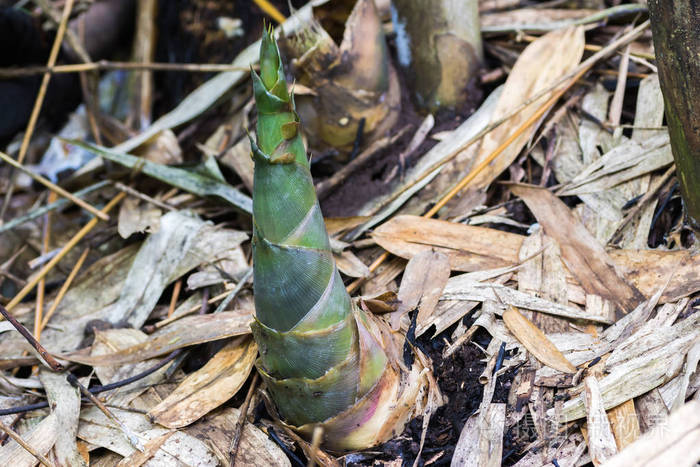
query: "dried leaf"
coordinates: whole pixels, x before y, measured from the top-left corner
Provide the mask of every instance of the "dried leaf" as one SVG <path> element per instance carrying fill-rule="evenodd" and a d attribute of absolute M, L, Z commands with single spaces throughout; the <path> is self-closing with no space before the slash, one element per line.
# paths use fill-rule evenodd
<path fill-rule="evenodd" d="M 236 458 L 240 465 L 255 467 L 265 467 L 272 466 L 287 467 L 291 466 L 289 459 L 279 446 L 267 435 L 253 424 L 245 422 Z M 211 416 L 205 418 L 186 429 L 187 433 L 195 437 L 206 441 L 219 458 L 228 462 L 230 444 L 241 412 L 235 408 L 228 407 L 217 411 Z"/>
<path fill-rule="evenodd" d="M 172 130 L 168 129 L 158 133 L 134 150 L 135 155 L 143 158 L 155 163 L 164 165 L 173 164 L 179 164 L 183 162 L 182 152 L 177 137 Z"/>
<path fill-rule="evenodd" d="M 398 330 L 398 319 L 405 314 L 418 308 L 418 314 L 416 321 L 418 326 L 423 327 L 432 314 L 450 276 L 450 265 L 447 256 L 437 251 L 426 251 L 418 254 L 409 260 L 404 273 L 398 295 L 400 303 L 398 310 L 393 314 L 391 319 L 393 328 Z"/>
<path fill-rule="evenodd" d="M 90 356 L 97 356 L 109 354 L 147 341 L 149 336 L 139 330 L 127 328 L 123 329 L 112 329 L 96 332 Z M 101 397 L 107 398 L 114 406 L 126 406 L 143 392 L 151 385 L 156 384 L 162 380 L 166 371 L 170 367 L 166 365 L 161 369 L 128 385 L 102 394 Z M 155 359 L 148 359 L 136 363 L 124 364 L 112 366 L 98 366 L 94 368 L 95 373 L 103 385 L 122 380 L 143 372 L 159 362 Z"/>
<path fill-rule="evenodd" d="M 214 229 L 205 222 L 187 212 L 173 211 L 164 215 L 161 219 L 161 229 L 145 241 L 135 258 L 122 289 L 119 300 L 101 312 L 111 323 L 125 321 L 137 328 L 143 325 L 166 286 L 186 272 L 200 264 L 215 261 L 248 237 L 241 232 Z"/>
<path fill-rule="evenodd" d="M 136 451 L 123 434 L 97 407 L 91 406 L 81 410 L 78 437 L 92 445 L 106 448 L 125 457 L 130 455 Z M 131 431 L 140 434 L 153 429 L 153 425 L 144 414 L 112 407 L 110 411 Z M 159 427 L 158 432 L 154 432 L 152 437 L 159 436 L 169 431 Z"/>
<path fill-rule="evenodd" d="M 247 137 L 243 137 L 220 157 L 219 161 L 223 164 L 232 168 L 241 179 L 250 193 L 253 191 L 253 178 L 254 164 L 251 155 L 250 139 Z"/>
<path fill-rule="evenodd" d="M 503 313 L 503 320 L 507 328 L 524 347 L 543 364 L 563 372 L 572 374 L 576 373 L 576 369 L 547 337 L 544 333 L 525 317 L 514 307 L 510 306 Z"/>
<path fill-rule="evenodd" d="M 580 61 L 585 43 L 583 27 L 571 27 L 550 32 L 539 38 L 526 47 L 519 56 L 510 73 L 491 119 L 493 123 L 511 113 L 513 108 L 527 101 L 535 95 L 551 86 L 573 70 Z M 548 100 L 553 92 L 545 95 L 530 104 L 517 114 L 485 136 L 478 154 L 471 167 L 475 167 L 484 160 Z M 470 183 L 470 188 L 482 188 L 487 186 L 513 162 L 531 136 L 537 130 L 537 125 L 532 125 L 512 143 L 483 171 Z"/>
<path fill-rule="evenodd" d="M 179 348 L 250 333 L 250 323 L 254 320 L 250 309 L 215 314 L 188 316 L 182 318 L 152 334 L 147 341 L 110 354 L 97 356 L 89 356 L 76 353 L 62 356 L 68 360 L 92 366 L 108 366 L 136 362 L 168 353 Z"/>
<path fill-rule="evenodd" d="M 412 216 L 401 215 L 393 218 L 376 229 L 372 235 L 373 239 L 385 249 L 401 257 L 410 258 L 423 251 L 433 249 L 446 255 L 453 270 L 472 271 L 508 266 L 518 262 L 518 252 L 522 243 L 522 236 L 492 229 Z"/>
<path fill-rule="evenodd" d="M 341 272 L 347 276 L 356 278 L 363 277 L 368 277 L 370 273 L 369 269 L 355 254 L 348 250 L 344 250 L 341 254 L 333 256 L 336 262 L 336 265 Z"/>
<path fill-rule="evenodd" d="M 645 349 L 630 352 L 630 360 L 620 359 L 621 363 L 609 368 L 609 373 L 600 380 L 601 393 L 605 410 L 610 409 L 628 400 L 641 395 L 664 384 L 674 378 L 681 370 L 686 354 L 700 334 L 698 327 L 700 317 L 696 313 L 673 327 L 676 332 L 664 333 L 662 338 L 652 350 Z M 556 413 L 558 420 L 564 422 L 575 420 L 585 416 L 583 401 L 580 396 L 564 403 L 562 409 Z M 549 409 L 548 415 L 555 416 L 554 409 Z"/>
<path fill-rule="evenodd" d="M 45 389 L 52 412 L 60 424 L 60 430 L 57 426 L 56 440 L 53 451 L 58 465 L 73 466 L 86 466 L 87 464 L 79 453 L 76 444 L 80 407 L 80 395 L 79 390 L 68 382 L 65 374 L 55 373 L 43 368 L 39 372 L 40 379 Z"/>
<path fill-rule="evenodd" d="M 117 229 L 120 236 L 126 239 L 134 233 L 143 232 L 154 233 L 158 231 L 160 224 L 161 210 L 150 204 L 145 203 L 141 204 L 138 199 L 126 197 L 121 204 L 118 219 L 118 225 Z"/>
<path fill-rule="evenodd" d="M 640 428 L 635 406 L 634 400 L 630 400 L 610 410 L 607 413 L 611 428 L 615 438 L 617 450 L 620 451 L 640 437 Z"/>
<path fill-rule="evenodd" d="M 616 271 L 612 260 L 601 245 L 585 228 L 564 203 L 546 189 L 521 185 L 511 187 L 512 192 L 523 199 L 544 229 L 546 233 L 559 243 L 562 253 L 562 258 L 570 271 L 579 281 L 586 292 L 600 296 L 614 302 L 627 312 L 633 310 L 644 298 L 636 288 L 625 281 Z"/>
<path fill-rule="evenodd" d="M 463 428 L 456 446 L 451 463 L 451 467 L 469 467 L 474 466 L 495 467 L 501 465 L 503 442 L 503 433 L 505 421 L 506 404 L 494 404 L 487 406 L 487 413 L 483 415 L 474 415 L 469 418 Z"/>
<path fill-rule="evenodd" d="M 190 424 L 197 420 L 235 395 L 245 382 L 253 367 L 257 354 L 257 347 L 251 337 L 246 337 L 233 340 L 218 352 L 200 369 L 188 375 L 182 383 L 164 400 L 148 413 L 154 421 L 168 428 L 179 428 Z"/>
<path fill-rule="evenodd" d="M 340 217 L 324 218 L 325 223 L 328 234 L 332 236 L 346 230 L 356 227 L 369 219 L 367 216 L 352 216 L 348 217 Z"/>
<path fill-rule="evenodd" d="M 61 422 L 58 418 L 55 413 L 51 413 L 40 422 L 29 432 L 22 435 L 23 440 L 33 448 L 39 454 L 46 455 L 56 441 Z M 13 440 L 9 440 L 4 446 L 0 447 L 0 465 L 19 467 L 34 467 L 37 463 L 37 459 Z"/>
<path fill-rule="evenodd" d="M 212 174 L 172 167 L 152 162 L 129 154 L 121 153 L 115 150 L 106 148 L 75 140 L 67 140 L 67 142 L 91 151 L 105 158 L 129 168 L 137 170 L 163 182 L 200 196 L 218 196 L 247 213 L 252 213 L 252 199 L 218 177 L 212 176 Z"/>
<path fill-rule="evenodd" d="M 463 300 L 484 302 L 485 301 L 501 301 L 507 305 L 574 319 L 581 319 L 596 322 L 610 323 L 605 317 L 593 316 L 572 306 L 567 306 L 553 302 L 494 283 L 476 281 L 466 273 L 449 279 L 442 296 L 442 300 Z"/>
<path fill-rule="evenodd" d="M 152 458 L 161 447 L 175 432 L 173 431 L 162 434 L 158 437 L 152 439 L 144 445 L 144 451 L 136 451 L 131 455 L 122 459 L 117 465 L 117 467 L 139 467 Z"/>
<path fill-rule="evenodd" d="M 678 467 L 693 467 L 700 459 L 700 403 L 694 400 L 689 402 L 671 415 L 668 420 L 646 433 L 626 449 L 606 463 L 604 467 L 621 467 L 649 465 L 670 465 Z"/>

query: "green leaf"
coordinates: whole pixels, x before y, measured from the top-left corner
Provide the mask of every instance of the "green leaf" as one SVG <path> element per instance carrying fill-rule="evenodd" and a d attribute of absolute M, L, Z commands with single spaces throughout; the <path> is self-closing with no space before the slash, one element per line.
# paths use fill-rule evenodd
<path fill-rule="evenodd" d="M 217 196 L 222 198 L 246 213 L 252 214 L 252 199 L 225 182 L 214 159 L 208 160 L 196 170 L 178 168 L 152 162 L 142 158 L 113 151 L 106 148 L 77 140 L 65 139 L 66 142 L 96 153 L 102 157 L 132 169 L 136 169 L 145 174 L 170 185 L 200 196 Z"/>

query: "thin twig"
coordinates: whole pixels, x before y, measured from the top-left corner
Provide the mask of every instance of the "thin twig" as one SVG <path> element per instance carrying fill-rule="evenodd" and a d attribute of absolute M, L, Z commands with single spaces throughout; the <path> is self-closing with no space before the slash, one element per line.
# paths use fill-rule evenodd
<path fill-rule="evenodd" d="M 18 156 L 17 162 L 20 166 L 25 159 L 29 146 L 46 94 L 51 76 L 51 73 L 44 73 L 40 87 L 23 137 Z M 47 67 L 54 67 L 67 26 L 74 0 L 67 0 L 65 4 L 58 28 L 57 33 L 52 46 L 47 63 Z M 4 199 L 3 205 L 0 211 L 0 220 L 3 219 L 10 202 L 14 188 L 14 178 L 11 174 L 10 179 L 10 183 Z"/>
<path fill-rule="evenodd" d="M 656 196 L 657 192 L 671 179 L 676 169 L 675 164 L 672 164 L 662 176 L 652 184 L 643 196 L 638 200 L 636 204 L 624 217 L 608 242 L 609 245 L 617 243 L 620 239 L 623 232 L 626 226 L 641 213 L 651 199 Z"/>
<path fill-rule="evenodd" d="M 121 191 L 123 191 L 130 195 L 152 204 L 163 209 L 170 211 L 176 210 L 176 208 L 169 204 L 163 202 L 136 190 L 135 189 L 120 182 L 114 182 L 114 186 Z"/>
<path fill-rule="evenodd" d="M 28 175 L 33 179 L 40 183 L 50 190 L 67 199 L 94 215 L 104 220 L 109 220 L 109 216 L 101 212 L 86 202 L 45 178 L 35 173 L 29 169 L 23 166 L 20 162 L 16 161 L 6 154 L 0 151 L 0 159 L 7 163 L 13 167 Z"/>
<path fill-rule="evenodd" d="M 53 371 L 60 372 L 65 368 L 34 338 L 34 337 L 14 316 L 10 314 L 6 308 L 0 305 L 0 314 L 13 325 L 18 332 L 29 342 Z"/>
<path fill-rule="evenodd" d="M 259 374 L 255 372 L 244 401 L 240 409 L 239 416 L 235 426 L 233 436 L 229 450 L 230 462 L 230 466 L 234 467 L 235 465 L 238 449 L 242 435 L 251 401 L 258 382 Z"/>
<path fill-rule="evenodd" d="M 7 427 L 4 423 L 0 422 L 0 429 L 15 441 L 23 448 L 39 461 L 42 465 L 49 467 L 53 467 L 53 464 L 44 456 L 38 452 L 22 439 L 21 436 L 9 427 Z"/>
<path fill-rule="evenodd" d="M 83 385 L 80 382 L 76 376 L 68 372 L 67 379 L 69 383 L 80 390 L 80 392 L 102 411 L 104 415 L 116 425 L 122 432 L 133 447 L 142 452 L 144 451 L 144 446 L 133 431 L 127 427 L 124 423 L 115 416 L 112 413 L 104 404 Z"/>
<path fill-rule="evenodd" d="M 286 17 L 273 5 L 267 0 L 253 0 L 256 5 L 264 12 L 278 23 L 282 23 L 286 21 Z"/>
<path fill-rule="evenodd" d="M 1 225 L 0 226 L 0 233 L 10 230 L 16 227 L 39 217 L 48 212 L 62 208 L 68 205 L 69 200 L 62 198 L 55 202 L 40 207 L 20 217 L 15 218 Z M 74 193 L 74 196 L 81 197 L 110 184 L 110 181 L 104 180 L 89 186 Z"/>
<path fill-rule="evenodd" d="M 35 66 L 16 68 L 7 68 L 0 70 L 0 79 L 34 75 L 43 73 L 54 74 L 77 73 L 91 71 L 127 70 L 132 71 L 172 71 L 209 73 L 214 72 L 250 71 L 249 67 L 234 66 L 229 64 L 203 64 L 181 63 L 161 63 L 153 62 L 149 63 L 127 62 L 118 62 L 103 60 L 96 62 L 91 62 L 79 64 L 59 65 L 51 67 Z"/>
<path fill-rule="evenodd" d="M 50 308 L 44 316 L 39 329 L 42 331 L 46 326 L 53 315 L 76 276 L 83 264 L 90 250 L 89 246 L 83 252 L 62 285 L 55 299 Z"/>
<path fill-rule="evenodd" d="M 175 284 L 172 291 L 171 298 L 168 309 L 167 316 L 170 317 L 172 316 L 177 304 L 177 300 L 178 300 L 182 284 L 182 279 L 178 279 Z"/>
<path fill-rule="evenodd" d="M 45 295 L 45 277 L 38 283 L 36 297 L 34 327 L 34 335 L 38 342 L 40 341 L 42 328 L 41 324 L 43 320 L 44 303 Z M 44 218 L 43 235 L 41 255 L 44 255 L 48 253 L 50 244 L 51 230 L 51 222 L 52 218 L 51 213 L 46 213 Z M 50 192 L 47 202 L 48 203 L 54 202 L 57 197 L 55 192 Z"/>
<path fill-rule="evenodd" d="M 20 290 L 7 305 L 7 309 L 10 310 L 23 300 L 42 278 L 46 276 L 61 259 L 83 238 L 97 225 L 100 220 L 96 217 L 89 221 L 86 225 L 71 238 L 68 242 L 41 270 L 31 281 Z M 120 192 L 100 211 L 106 214 L 122 200 L 127 194 Z"/>

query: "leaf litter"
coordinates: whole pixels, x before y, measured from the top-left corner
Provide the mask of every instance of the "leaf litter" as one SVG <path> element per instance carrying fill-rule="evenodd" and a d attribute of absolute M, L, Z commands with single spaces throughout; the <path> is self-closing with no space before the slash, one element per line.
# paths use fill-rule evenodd
<path fill-rule="evenodd" d="M 384 191 L 351 213 L 333 207 L 329 193 L 327 224 L 341 272 L 352 290 L 361 286 L 367 307 L 397 328 L 412 329 L 416 344 L 427 350 L 448 403 L 379 449 L 338 458 L 351 465 L 394 465 L 399 457 L 428 465 L 450 462 L 454 465 L 633 465 L 658 462 L 692 465 L 700 458 L 697 402 L 700 338 L 696 305 L 700 284 L 700 263 L 673 184 L 673 165 L 659 85 L 648 36 L 629 30 L 643 6 L 627 3 L 611 9 L 515 8 L 484 0 L 481 24 L 498 79 L 481 78 L 488 96 L 474 113 L 400 120 L 384 138 L 411 124 L 412 131 L 372 154 L 396 173 L 376 176 Z M 72 140 L 69 145 L 99 155 L 60 183 L 98 209 L 123 192 L 117 216 L 97 226 L 46 273 L 46 295 L 30 294 L 10 310 L 30 330 L 38 308 L 56 307 L 41 334 L 41 343 L 71 371 L 61 374 L 46 369 L 29 343 L 9 326 L 0 334 L 0 416 L 32 451 L 9 439 L 0 448 L 2 464 L 35 465 L 45 458 L 54 465 L 231 465 L 231 440 L 240 438 L 235 456 L 240 465 L 292 465 L 303 455 L 333 463 L 334 456 L 286 433 L 264 409 L 264 396 L 251 377 L 258 350 L 249 335 L 254 310 L 248 285 L 251 175 L 247 129 L 252 119 L 246 71 L 234 70 L 212 76 L 141 132 L 108 145 Z M 28 184 L 15 198 L 0 229 L 0 303 L 7 304 L 90 217 Z M 552 106 L 537 114 L 588 56 L 614 40 L 622 41 Z M 298 31 L 313 9 L 307 4 L 291 15 L 279 33 Z M 474 179 L 432 216 L 421 217 L 466 176 Z M 232 61 L 235 67 L 254 65 L 258 43 L 253 43 Z M 57 292 L 82 253 L 88 259 L 64 294 Z M 83 398 L 68 374 L 99 395 L 103 408 Z M 202 151 L 182 159 L 182 142 Z M 354 167 L 332 184 L 352 184 Z M 505 149 L 501 144 L 518 133 Z"/>

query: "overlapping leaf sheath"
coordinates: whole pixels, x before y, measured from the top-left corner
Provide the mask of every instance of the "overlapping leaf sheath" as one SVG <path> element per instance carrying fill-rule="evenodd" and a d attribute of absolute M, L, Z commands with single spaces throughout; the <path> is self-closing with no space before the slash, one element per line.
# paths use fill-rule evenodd
<path fill-rule="evenodd" d="M 357 307 L 347 293 L 334 263 L 325 226 L 314 190 L 292 95 L 288 91 L 276 44 L 269 30 L 262 39 L 259 74 L 252 74 L 258 112 L 257 143 L 251 143 L 255 165 L 253 203 L 254 223 L 253 244 L 256 317 L 252 330 L 260 349 L 260 358 L 257 365 L 280 415 L 286 423 L 303 433 L 309 433 L 317 423 L 324 427 L 326 446 L 336 449 L 358 449 L 384 441 L 394 434 L 412 414 L 424 386 L 423 374 L 416 367 L 401 373 L 389 360 L 389 351 L 395 352 L 395 338 L 382 330 L 380 322 Z"/>
<path fill-rule="evenodd" d="M 348 3 L 355 4 L 344 25 L 342 41 L 339 46 L 321 24 L 312 18 L 304 28 L 281 43 L 284 54 L 291 62 L 292 71 L 297 81 L 312 90 L 314 94 L 300 95 L 298 99 L 298 111 L 305 125 L 309 142 L 314 148 L 329 146 L 342 152 L 351 150 L 360 128 L 366 143 L 385 135 L 397 121 L 400 109 L 400 88 L 397 75 L 391 63 L 380 18 L 373 0 L 334 1 L 330 9 L 341 17 Z"/>

